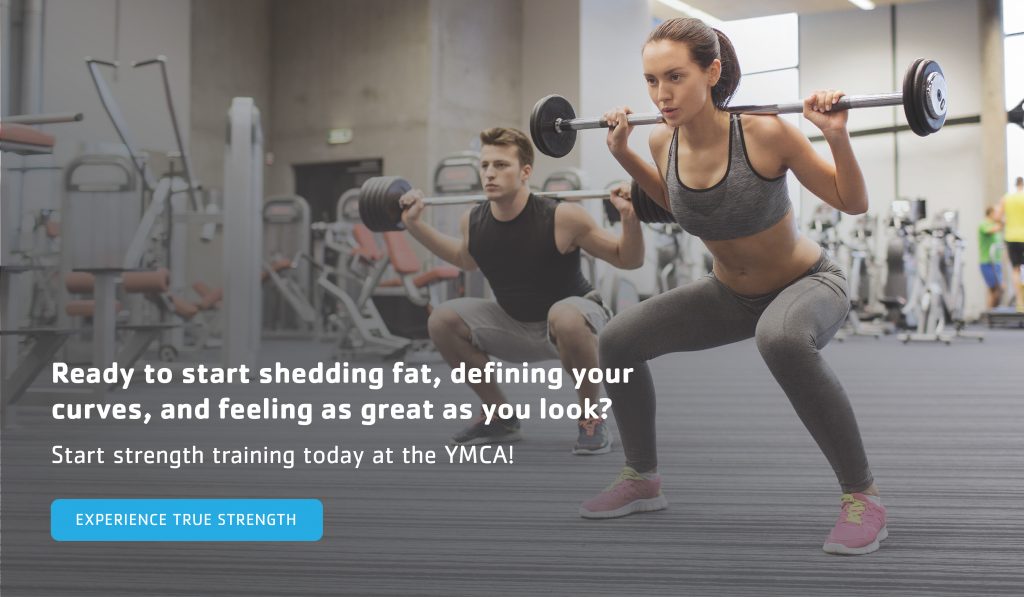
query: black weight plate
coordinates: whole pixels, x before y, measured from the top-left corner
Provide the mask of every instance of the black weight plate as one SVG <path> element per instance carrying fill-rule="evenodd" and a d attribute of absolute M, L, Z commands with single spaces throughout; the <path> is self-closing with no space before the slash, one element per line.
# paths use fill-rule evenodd
<path fill-rule="evenodd" d="M 1011 123 L 1016 124 L 1024 128 L 1024 99 L 1019 104 L 1007 113 L 1008 122 Z"/>
<path fill-rule="evenodd" d="M 398 207 L 397 202 L 401 195 L 392 197 L 389 192 L 391 187 L 398 177 L 379 177 L 374 183 L 371 195 L 372 211 L 374 215 L 374 226 L 372 230 L 379 232 L 396 231 L 402 229 L 401 216 L 401 211 Z"/>
<path fill-rule="evenodd" d="M 948 109 L 948 91 L 943 71 L 937 62 L 930 60 L 926 60 L 926 69 L 923 73 L 923 78 L 925 85 L 922 100 L 929 118 L 945 120 Z M 927 83 L 932 80 L 932 91 L 928 93 Z"/>
<path fill-rule="evenodd" d="M 377 177 L 372 177 L 363 182 L 360 188 L 360 194 L 358 206 L 359 216 L 362 223 L 373 231 L 372 220 L 372 205 L 370 197 L 373 185 Z"/>
<path fill-rule="evenodd" d="M 383 231 L 387 229 L 382 213 L 379 196 L 380 194 L 379 188 L 382 181 L 382 177 L 374 177 L 366 182 L 363 186 L 361 201 L 361 207 L 366 206 L 365 213 L 364 224 L 371 230 L 375 232 Z"/>
<path fill-rule="evenodd" d="M 675 222 L 673 215 L 655 202 L 641 189 L 638 183 L 634 180 L 631 187 L 631 200 L 633 204 L 635 213 L 640 221 L 647 223 L 671 223 Z"/>
<path fill-rule="evenodd" d="M 655 215 L 655 221 L 661 223 L 675 223 L 676 221 L 673 214 L 663 208 L 652 200 L 645 193 L 645 196 Z"/>
<path fill-rule="evenodd" d="M 649 215 L 646 210 L 647 205 L 643 199 L 644 193 L 635 180 L 631 182 L 630 199 L 635 213 L 638 219 L 642 222 L 649 222 Z"/>
<path fill-rule="evenodd" d="M 654 214 L 651 213 L 650 206 L 650 202 L 645 192 L 640 187 L 638 183 L 634 180 L 631 186 L 631 200 L 635 213 L 640 221 L 646 223 L 654 223 Z"/>
<path fill-rule="evenodd" d="M 360 214 L 364 224 L 371 230 L 375 232 L 382 232 L 396 229 L 393 224 L 389 223 L 384 209 L 383 186 L 388 177 L 373 177 L 365 182 L 361 188 L 360 209 Z"/>
<path fill-rule="evenodd" d="M 911 129 L 914 133 L 920 136 L 925 136 L 923 121 L 921 119 L 918 112 L 918 104 L 915 100 L 914 89 L 914 83 L 919 65 L 925 60 L 918 57 L 910 66 L 907 70 L 904 77 L 902 89 L 903 99 L 902 103 L 904 108 L 906 118 Z"/>
<path fill-rule="evenodd" d="M 936 62 L 924 59 L 917 69 L 913 90 L 915 102 L 925 136 L 941 129 L 945 120 L 945 109 L 940 116 L 932 116 L 928 109 L 930 99 L 927 87 L 928 77 L 933 73 L 943 76 L 942 70 Z M 945 101 L 946 97 L 941 99 Z"/>
<path fill-rule="evenodd" d="M 570 120 L 576 117 L 573 107 L 568 100 L 561 96 L 553 94 L 543 98 L 536 103 L 531 115 L 530 124 L 531 135 L 535 145 L 540 152 L 551 157 L 559 158 L 568 154 L 575 144 L 577 131 L 568 129 L 560 132 L 555 129 L 555 123 L 556 119 Z"/>
<path fill-rule="evenodd" d="M 653 214 L 656 222 L 663 223 L 675 223 L 676 221 L 674 215 L 669 211 L 665 209 L 651 199 L 645 192 L 644 197 L 650 206 L 650 210 Z"/>
<path fill-rule="evenodd" d="M 404 230 L 405 227 L 402 221 L 402 214 L 403 210 L 399 201 L 401 197 L 413 187 L 404 179 L 397 177 L 390 177 L 382 184 L 384 188 L 382 195 L 382 201 L 381 206 L 384 219 L 390 226 L 389 230 Z"/>

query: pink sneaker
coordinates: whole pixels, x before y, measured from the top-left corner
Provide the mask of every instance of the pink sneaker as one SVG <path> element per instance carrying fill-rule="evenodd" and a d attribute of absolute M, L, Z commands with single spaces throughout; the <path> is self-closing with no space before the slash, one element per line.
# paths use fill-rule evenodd
<path fill-rule="evenodd" d="M 584 502 L 579 509 L 580 517 L 595 519 L 621 517 L 637 512 L 647 512 L 665 509 L 668 504 L 666 499 L 660 492 L 661 478 L 647 479 L 632 468 L 627 466 L 622 471 L 616 481 L 595 497 Z"/>
<path fill-rule="evenodd" d="M 862 493 L 853 494 L 844 494 L 841 499 L 842 509 L 839 519 L 826 540 L 823 549 L 827 553 L 847 555 L 860 555 L 870 553 L 879 549 L 879 542 L 887 538 L 888 534 L 886 526 L 886 508 Z"/>

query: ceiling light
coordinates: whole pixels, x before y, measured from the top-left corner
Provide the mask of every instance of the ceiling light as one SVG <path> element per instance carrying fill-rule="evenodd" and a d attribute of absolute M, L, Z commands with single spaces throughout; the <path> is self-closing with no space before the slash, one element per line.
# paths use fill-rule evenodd
<path fill-rule="evenodd" d="M 705 12 L 679 0 L 656 0 L 660 3 L 672 9 L 703 21 L 712 25 L 721 23 L 721 20 Z"/>
<path fill-rule="evenodd" d="M 850 3 L 863 10 L 871 10 L 875 8 L 875 4 L 870 0 L 848 0 Z"/>

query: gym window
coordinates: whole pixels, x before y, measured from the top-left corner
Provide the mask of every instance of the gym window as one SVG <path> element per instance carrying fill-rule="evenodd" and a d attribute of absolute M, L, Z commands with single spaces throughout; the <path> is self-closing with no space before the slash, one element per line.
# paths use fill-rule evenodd
<path fill-rule="evenodd" d="M 1004 42 L 1004 81 L 1007 109 L 1012 109 L 1024 96 L 1024 81 L 1019 74 L 1024 71 L 1024 0 L 1003 0 Z M 1024 130 L 1016 125 L 1007 126 L 1007 189 L 1013 188 L 1013 181 L 1018 176 L 1024 176 Z"/>
<path fill-rule="evenodd" d="M 731 40 L 739 58 L 742 75 L 739 87 L 730 103 L 734 105 L 753 104 L 768 104 L 780 101 L 798 101 L 800 97 L 799 74 L 799 21 L 796 12 L 778 15 L 723 22 L 719 27 Z M 787 179 L 789 193 L 792 198 L 800 198 L 800 187 L 793 174 L 788 174 Z M 779 117 L 800 128 L 801 114 L 786 114 Z M 794 212 L 799 217 L 802 202 L 794 199 Z"/>

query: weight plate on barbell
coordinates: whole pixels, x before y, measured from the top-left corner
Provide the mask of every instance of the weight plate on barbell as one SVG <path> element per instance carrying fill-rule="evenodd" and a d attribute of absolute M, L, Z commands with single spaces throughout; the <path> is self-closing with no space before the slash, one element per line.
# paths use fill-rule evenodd
<path fill-rule="evenodd" d="M 918 68 L 925 59 L 919 58 L 914 60 L 906 72 L 903 80 L 902 93 L 904 111 L 908 123 L 912 131 L 919 136 L 925 136 L 928 134 L 924 129 L 921 116 L 919 116 L 918 108 L 919 104 L 915 99 L 914 92 L 915 88 L 914 83 Z"/>
<path fill-rule="evenodd" d="M 914 84 L 914 92 L 913 96 L 918 106 L 917 111 L 920 117 L 925 135 L 937 132 L 942 128 L 945 120 L 947 108 L 945 82 L 942 71 L 937 62 L 925 59 L 917 69 Z M 941 97 L 933 99 L 933 94 L 941 93 Z"/>
<path fill-rule="evenodd" d="M 367 222 L 367 226 L 372 230 L 380 232 L 403 230 L 402 218 L 402 209 L 399 201 L 402 195 L 411 189 L 411 185 L 405 180 L 399 177 L 389 176 L 372 179 L 372 184 L 364 185 L 369 187 L 368 192 L 361 197 L 361 203 L 366 202 L 367 209 L 371 215 L 372 226 Z"/>
<path fill-rule="evenodd" d="M 635 213 L 640 221 L 646 223 L 650 222 L 650 215 L 648 212 L 649 201 L 647 201 L 647 197 L 643 190 L 639 187 L 638 183 L 634 180 L 631 185 L 631 201 Z"/>
<path fill-rule="evenodd" d="M 1024 100 L 1023 100 L 1007 113 L 1008 122 L 1011 123 L 1016 124 L 1024 128 Z"/>
<path fill-rule="evenodd" d="M 371 212 L 372 208 L 370 202 L 364 199 L 368 194 L 372 185 L 375 180 L 375 176 L 364 181 L 360 188 L 360 194 L 358 206 L 359 218 L 363 224 L 372 230 L 371 224 L 372 216 Z"/>
<path fill-rule="evenodd" d="M 373 190 L 377 182 L 379 177 L 371 177 L 362 184 L 360 189 L 359 210 L 360 219 L 365 226 L 371 230 L 376 230 L 378 217 L 375 208 L 375 204 L 371 198 L 374 195 Z"/>
<path fill-rule="evenodd" d="M 401 214 L 398 214 L 397 223 L 389 213 L 393 208 L 389 209 L 387 204 L 388 200 L 386 193 L 387 185 L 397 177 L 374 177 L 369 179 L 362 185 L 359 205 L 360 215 L 363 222 L 371 231 L 378 232 L 400 230 Z"/>
<path fill-rule="evenodd" d="M 384 200 L 382 205 L 384 214 L 387 222 L 392 226 L 391 230 L 404 230 L 405 226 L 402 220 L 402 215 L 403 209 L 400 203 L 400 199 L 404 194 L 412 189 L 411 184 L 404 179 L 397 177 L 388 177 L 388 179 L 384 184 Z"/>
<path fill-rule="evenodd" d="M 540 152 L 551 157 L 559 158 L 568 154 L 575 144 L 577 131 L 570 129 L 556 130 L 555 125 L 556 120 L 570 120 L 576 117 L 573 107 L 568 100 L 561 96 L 553 94 L 543 98 L 536 103 L 531 115 L 530 124 L 531 134 L 534 144 Z"/>
<path fill-rule="evenodd" d="M 645 192 L 639 187 L 638 183 L 634 180 L 631 186 L 631 200 L 635 213 L 640 221 L 646 223 L 654 223 L 653 216 L 650 209 L 651 202 Z"/>
<path fill-rule="evenodd" d="M 926 76 L 927 106 L 927 111 L 930 116 L 937 118 L 941 117 L 944 118 L 947 111 L 947 105 L 948 91 L 943 74 L 936 72 L 932 72 Z"/>
<path fill-rule="evenodd" d="M 638 218 L 641 222 L 650 223 L 675 223 L 674 216 L 658 204 L 640 188 L 639 184 L 634 180 L 631 186 L 631 201 Z"/>

